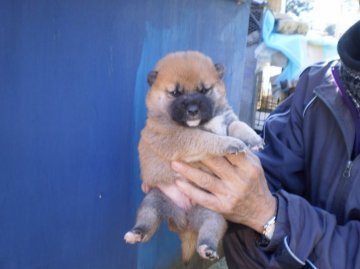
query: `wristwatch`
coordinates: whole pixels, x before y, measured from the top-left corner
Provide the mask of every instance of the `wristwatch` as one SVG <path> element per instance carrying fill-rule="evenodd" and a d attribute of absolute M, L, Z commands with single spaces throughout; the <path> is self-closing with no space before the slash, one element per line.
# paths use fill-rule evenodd
<path fill-rule="evenodd" d="M 262 233 L 264 237 L 270 241 L 274 233 L 275 229 L 276 220 L 276 216 L 273 216 L 273 217 L 269 219 L 263 227 L 263 231 Z"/>
<path fill-rule="evenodd" d="M 257 238 L 256 236 L 256 244 L 260 247 L 267 247 L 270 242 L 270 241 L 273 236 L 275 229 L 276 220 L 276 216 L 274 216 L 268 220 L 263 227 L 263 230 L 261 234 L 258 234 Z"/>

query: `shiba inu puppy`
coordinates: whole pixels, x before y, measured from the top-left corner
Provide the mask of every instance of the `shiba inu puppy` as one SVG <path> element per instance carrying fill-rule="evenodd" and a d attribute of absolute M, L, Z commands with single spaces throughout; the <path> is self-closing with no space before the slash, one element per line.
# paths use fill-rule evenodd
<path fill-rule="evenodd" d="M 240 121 L 228 104 L 226 97 L 226 91 L 223 79 L 224 67 L 219 64 L 214 64 L 210 58 L 199 52 L 191 51 L 173 53 L 166 56 L 158 62 L 154 70 L 149 73 L 148 78 L 149 90 L 146 101 L 148 111 L 146 125 L 142 131 L 138 149 L 140 160 L 141 176 L 144 183 L 151 188 L 144 198 L 138 210 L 136 224 L 125 236 L 126 242 L 131 243 L 144 242 L 150 239 L 163 220 L 168 222 L 171 229 L 179 234 L 182 244 L 182 257 L 184 262 L 188 262 L 196 250 L 203 258 L 212 260 L 218 258 L 217 249 L 218 245 L 228 225 L 222 215 L 197 205 L 187 209 L 181 208 L 156 187 L 174 184 L 177 176 L 171 168 L 171 161 L 178 160 L 191 163 L 198 167 L 202 166 L 199 161 L 216 156 L 223 156 L 227 154 L 235 154 L 249 147 L 253 149 L 262 147 L 262 139 L 246 124 Z"/>

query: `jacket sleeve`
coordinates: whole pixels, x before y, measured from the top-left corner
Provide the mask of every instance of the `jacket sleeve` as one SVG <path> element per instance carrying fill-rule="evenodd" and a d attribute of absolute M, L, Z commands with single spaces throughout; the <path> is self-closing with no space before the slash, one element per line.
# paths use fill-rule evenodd
<path fill-rule="evenodd" d="M 313 85 L 308 85 L 307 74 L 313 70 L 308 70 L 302 75 L 294 95 L 281 104 L 267 120 L 264 131 L 265 147 L 259 154 L 270 188 L 278 202 L 277 222 L 273 238 L 266 247 L 261 247 L 256 244 L 256 234 L 248 228 L 240 225 L 231 224 L 224 241 L 225 252 L 229 268 L 317 268 L 316 264 L 320 268 L 360 268 L 360 223 L 356 221 L 349 222 L 344 225 L 337 225 L 336 216 L 311 205 L 302 195 L 305 189 L 305 180 L 303 150 L 302 121 L 302 115 L 308 96 L 307 89 Z"/>

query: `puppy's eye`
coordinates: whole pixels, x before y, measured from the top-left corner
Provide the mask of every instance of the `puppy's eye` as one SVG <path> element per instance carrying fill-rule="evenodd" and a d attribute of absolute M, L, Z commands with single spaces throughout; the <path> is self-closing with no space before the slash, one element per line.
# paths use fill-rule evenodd
<path fill-rule="evenodd" d="M 170 95 L 174 97 L 177 97 L 183 94 L 182 93 L 180 90 L 176 89 L 173 91 L 168 93 L 170 94 Z"/>
<path fill-rule="evenodd" d="M 181 91 L 180 86 L 179 84 L 176 84 L 175 89 L 173 91 L 169 92 L 170 95 L 174 97 L 178 97 L 178 96 L 182 95 L 183 92 Z"/>
<path fill-rule="evenodd" d="M 198 91 L 198 92 L 202 94 L 206 94 L 213 88 L 211 87 L 207 88 L 203 86 L 204 87 L 199 88 Z"/>

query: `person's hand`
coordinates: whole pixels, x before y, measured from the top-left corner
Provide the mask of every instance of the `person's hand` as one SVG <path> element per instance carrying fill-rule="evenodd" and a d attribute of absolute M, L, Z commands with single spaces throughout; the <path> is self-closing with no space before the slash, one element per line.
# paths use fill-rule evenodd
<path fill-rule="evenodd" d="M 251 228 L 260 233 L 263 231 L 263 226 L 270 218 L 276 214 L 276 198 L 272 196 L 267 184 L 260 162 L 256 155 L 249 151 L 245 151 L 235 155 L 228 155 L 224 157 L 219 157 L 203 161 L 213 174 L 208 173 L 196 168 L 182 162 L 172 162 L 172 168 L 186 178 L 189 182 L 182 180 L 177 180 L 176 183 L 179 189 L 194 202 L 221 214 L 227 219 L 233 222 L 243 224 Z"/>
<path fill-rule="evenodd" d="M 179 189 L 176 184 L 169 184 L 167 185 L 163 184 L 159 184 L 157 187 L 169 198 L 174 202 L 177 206 L 186 210 L 190 209 L 194 204 L 192 202 L 189 197 L 188 197 L 182 192 Z M 141 188 L 144 193 L 148 193 L 151 189 L 149 185 L 144 182 L 141 184 Z"/>

